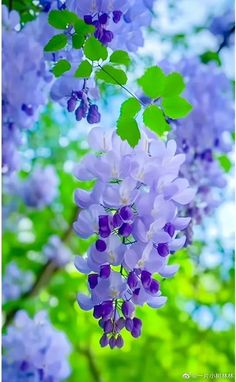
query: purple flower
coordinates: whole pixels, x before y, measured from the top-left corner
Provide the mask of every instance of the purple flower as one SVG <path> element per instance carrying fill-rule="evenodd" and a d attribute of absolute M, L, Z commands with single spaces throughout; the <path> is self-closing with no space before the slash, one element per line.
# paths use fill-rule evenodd
<path fill-rule="evenodd" d="M 75 173 L 79 180 L 87 180 L 96 179 L 94 189 L 87 193 L 76 191 L 76 203 L 83 208 L 74 224 L 75 230 L 78 235 L 85 238 L 95 234 L 97 238 L 96 242 L 90 247 L 87 256 L 77 257 L 75 263 L 77 270 L 88 275 L 90 296 L 78 294 L 78 302 L 81 308 L 85 310 L 93 309 L 93 314 L 96 319 L 100 319 L 99 324 L 104 332 L 100 340 L 101 346 L 119 347 L 123 346 L 123 339 L 120 333 L 124 328 L 130 332 L 135 339 L 141 335 L 141 321 L 135 315 L 135 306 L 147 304 L 154 308 L 158 308 L 165 304 L 166 297 L 161 296 L 161 285 L 153 276 L 158 273 L 161 277 L 172 277 L 178 269 L 177 265 L 168 266 L 168 259 L 170 254 L 183 247 L 187 238 L 181 233 L 189 224 L 191 218 L 178 216 L 180 206 L 186 206 L 192 199 L 195 192 L 190 188 L 187 180 L 178 177 L 180 168 L 185 158 L 184 154 L 176 154 L 176 143 L 172 140 L 165 143 L 153 136 L 149 136 L 142 132 L 140 143 L 133 150 L 115 134 L 103 133 L 100 128 L 94 128 L 87 139 L 95 151 L 99 151 L 99 155 L 89 153 L 76 168 Z"/>
<path fill-rule="evenodd" d="M 68 378 L 70 373 L 70 367 L 67 359 L 71 351 L 71 346 L 63 333 L 56 330 L 49 321 L 45 312 L 39 312 L 33 319 L 29 318 L 25 311 L 19 311 L 16 316 L 14 324 L 9 327 L 6 335 L 3 336 L 3 346 L 4 350 L 3 363 L 3 381 L 28 381 L 32 380 L 46 382 L 57 382 L 62 381 Z"/>
<path fill-rule="evenodd" d="M 144 39 L 143 41 L 142 28 L 150 24 L 152 16 L 151 12 L 153 7 L 153 2 L 145 0 L 132 0 L 128 2 L 123 0 L 117 0 L 113 2 L 108 1 L 106 2 L 86 0 L 79 2 L 75 0 L 66 0 L 66 6 L 68 9 L 73 11 L 83 18 L 86 23 L 94 25 L 96 29 L 94 34 L 96 38 L 100 40 L 103 44 L 108 45 L 113 49 L 122 49 L 130 51 L 136 51 L 138 47 L 143 45 Z"/>
<path fill-rule="evenodd" d="M 212 212 L 218 204 L 216 197 L 217 189 L 223 188 L 226 184 L 224 173 L 213 154 L 221 155 L 232 150 L 232 140 L 230 135 L 234 128 L 234 122 L 233 96 L 230 82 L 222 70 L 213 63 L 207 65 L 200 63 L 197 58 L 187 58 L 174 65 L 164 61 L 161 65 L 168 72 L 173 69 L 181 72 L 185 78 L 186 82 L 185 97 L 190 100 L 194 110 L 185 118 L 180 121 L 172 121 L 173 131 L 168 135 L 175 139 L 178 145 L 178 152 L 185 154 L 186 160 L 181 169 L 181 174 L 189 181 L 190 185 L 196 189 L 196 196 L 193 201 L 187 208 L 187 214 L 193 217 L 195 223 L 200 223 L 204 217 Z"/>
<path fill-rule="evenodd" d="M 17 153 L 18 147 L 22 142 L 21 137 L 25 131 L 33 126 L 39 115 L 40 108 L 46 104 L 51 84 L 52 75 L 50 74 L 49 69 L 44 60 L 43 43 L 38 40 L 37 34 L 33 33 L 33 30 L 39 28 L 40 20 L 35 20 L 26 24 L 19 32 L 15 27 L 20 26 L 19 21 L 19 16 L 15 10 L 9 13 L 5 6 L 3 9 L 3 43 L 2 48 L 3 60 L 2 58 L 3 66 L 2 100 L 3 104 L 2 110 L 3 130 L 3 169 L 5 173 L 9 173 L 17 169 L 19 166 Z"/>
<path fill-rule="evenodd" d="M 34 274 L 30 271 L 24 271 L 20 269 L 14 261 L 13 261 L 8 264 L 5 273 L 3 277 L 2 290 L 3 288 L 3 299 L 4 303 L 9 301 L 18 299 L 22 294 L 28 291 L 31 287 L 33 283 L 34 279 Z"/>
<path fill-rule="evenodd" d="M 44 168 L 36 167 L 30 175 L 21 185 L 21 190 L 20 192 L 25 204 L 30 207 L 38 209 L 41 209 L 52 203 L 58 192 L 58 178 L 53 167 L 52 166 L 48 166 Z"/>

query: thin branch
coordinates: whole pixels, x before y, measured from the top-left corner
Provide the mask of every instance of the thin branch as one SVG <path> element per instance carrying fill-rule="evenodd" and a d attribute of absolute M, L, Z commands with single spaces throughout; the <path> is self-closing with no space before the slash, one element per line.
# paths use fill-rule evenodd
<path fill-rule="evenodd" d="M 112 75 L 108 72 L 99 64 L 98 63 L 98 67 L 111 78 L 128 93 L 133 97 L 139 101 L 144 107 L 145 105 L 142 100 L 133 93 L 127 88 L 123 85 Z"/>
<path fill-rule="evenodd" d="M 217 53 L 221 53 L 219 52 L 226 46 L 231 35 L 232 34 L 234 33 L 235 29 L 235 25 L 233 25 L 228 31 L 225 35 L 222 42 L 219 47 L 217 51 Z"/>
<path fill-rule="evenodd" d="M 104 381 L 95 361 L 95 357 L 91 351 L 91 349 L 86 347 L 87 348 L 83 348 L 78 346 L 76 349 L 83 355 L 85 356 L 88 362 L 89 368 L 92 376 L 94 380 L 94 382 L 104 382 Z"/>

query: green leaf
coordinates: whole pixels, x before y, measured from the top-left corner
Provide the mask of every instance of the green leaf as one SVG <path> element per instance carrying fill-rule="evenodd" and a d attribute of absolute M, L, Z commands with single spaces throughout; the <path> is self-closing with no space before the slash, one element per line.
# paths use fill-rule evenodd
<path fill-rule="evenodd" d="M 44 51 L 48 52 L 52 52 L 57 51 L 62 49 L 66 46 L 67 42 L 67 36 L 63 34 L 59 34 L 54 36 L 49 40 L 49 41 L 44 48 Z"/>
<path fill-rule="evenodd" d="M 162 102 L 162 106 L 166 115 L 171 118 L 176 119 L 182 118 L 188 115 L 192 108 L 191 104 L 185 99 L 181 97 L 177 96 L 172 97 L 164 98 L 163 98 Z"/>
<path fill-rule="evenodd" d="M 99 41 L 94 37 L 90 37 L 90 38 L 86 40 L 84 47 L 84 53 L 87 58 L 93 61 L 96 61 L 100 59 L 104 60 L 106 59 L 108 55 L 107 48 Z"/>
<path fill-rule="evenodd" d="M 60 60 L 59 60 L 53 68 L 52 71 L 55 76 L 56 77 L 60 77 L 62 74 L 71 69 L 71 65 L 70 62 L 64 59 Z"/>
<path fill-rule="evenodd" d="M 143 114 L 143 121 L 145 125 L 160 136 L 162 136 L 164 132 L 170 131 L 170 127 L 168 123 L 166 121 L 162 111 L 157 105 L 149 105 L 145 110 Z"/>
<path fill-rule="evenodd" d="M 67 10 L 53 10 L 49 13 L 48 18 L 48 23 L 55 28 L 60 29 L 66 29 L 68 25 L 73 25 L 78 19 L 77 15 L 74 13 Z"/>
<path fill-rule="evenodd" d="M 159 97 L 161 96 L 165 86 L 166 80 L 165 74 L 163 72 L 159 67 L 155 66 L 154 66 L 147 69 L 142 77 L 138 79 L 138 83 L 141 87 L 144 93 L 149 97 L 154 99 Z"/>
<path fill-rule="evenodd" d="M 162 93 L 162 97 L 171 97 L 177 95 L 178 95 L 183 91 L 185 87 L 184 80 L 181 74 L 176 72 L 173 72 L 166 77 L 166 83 L 164 89 Z"/>
<path fill-rule="evenodd" d="M 106 83 L 122 85 L 125 85 L 127 81 L 127 77 L 125 72 L 123 70 L 115 68 L 109 65 L 104 65 L 100 70 L 96 72 L 96 78 L 105 81 Z"/>
<path fill-rule="evenodd" d="M 72 45 L 74 49 L 79 49 L 83 46 L 85 39 L 85 37 L 86 36 L 82 35 L 75 33 L 72 37 Z"/>
<path fill-rule="evenodd" d="M 92 72 L 93 67 L 92 66 L 89 62 L 90 61 L 85 60 L 81 62 L 76 71 L 74 75 L 76 77 L 85 78 L 89 78 Z"/>
<path fill-rule="evenodd" d="M 221 63 L 221 60 L 218 53 L 213 51 L 207 51 L 202 54 L 201 54 L 200 58 L 202 62 L 206 64 L 211 61 L 212 61 L 216 62 L 220 67 Z"/>
<path fill-rule="evenodd" d="M 232 164 L 229 158 L 225 155 L 221 155 L 217 157 L 217 159 L 219 162 L 221 166 L 224 170 L 225 172 L 229 172 L 231 170 L 232 166 Z"/>
<path fill-rule="evenodd" d="M 120 64 L 124 65 L 128 68 L 131 62 L 131 60 L 127 52 L 126 51 L 118 50 L 114 52 L 113 52 L 111 56 L 110 57 L 110 62 L 114 63 L 115 64 Z"/>
<path fill-rule="evenodd" d="M 94 33 L 95 29 L 95 27 L 84 22 L 84 20 L 77 18 L 77 20 L 75 24 L 74 23 L 75 32 L 81 35 L 87 36 L 86 35 Z"/>
<path fill-rule="evenodd" d="M 120 115 L 123 117 L 136 117 L 137 113 L 140 111 L 141 107 L 140 102 L 135 98 L 130 98 L 128 99 L 122 103 L 120 111 Z"/>
<path fill-rule="evenodd" d="M 140 138 L 140 132 L 138 128 L 138 124 L 134 118 L 124 117 L 120 117 L 117 122 L 117 133 L 121 138 L 122 140 L 126 140 L 129 144 L 131 147 L 135 147 L 137 144 Z"/>

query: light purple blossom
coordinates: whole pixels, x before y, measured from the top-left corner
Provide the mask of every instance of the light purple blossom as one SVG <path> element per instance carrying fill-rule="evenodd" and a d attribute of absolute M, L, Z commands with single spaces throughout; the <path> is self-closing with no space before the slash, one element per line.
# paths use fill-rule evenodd
<path fill-rule="evenodd" d="M 186 156 L 186 160 L 180 171 L 185 178 L 189 180 L 191 186 L 197 188 L 197 194 L 192 204 L 188 207 L 190 215 L 194 217 L 197 223 L 201 222 L 203 216 L 209 214 L 218 204 L 214 190 L 223 188 L 226 184 L 224 173 L 214 156 L 226 153 L 232 150 L 232 140 L 230 134 L 234 128 L 234 123 L 233 96 L 230 82 L 222 70 L 212 63 L 207 65 L 200 63 L 197 58 L 188 58 L 174 65 L 163 61 L 161 65 L 167 72 L 174 69 L 182 73 L 186 82 L 185 96 L 192 104 L 193 110 L 187 117 L 176 122 L 171 121 L 173 131 L 168 135 L 176 140 L 179 152 L 183 152 Z"/>
<path fill-rule="evenodd" d="M 24 271 L 20 269 L 14 261 L 13 261 L 8 264 L 5 273 L 3 277 L 2 292 L 3 290 L 3 301 L 4 303 L 9 301 L 18 299 L 21 295 L 29 290 L 33 283 L 34 279 L 34 274 L 30 271 Z"/>
<path fill-rule="evenodd" d="M 113 49 L 122 49 L 130 51 L 136 51 L 138 47 L 143 46 L 144 41 L 142 31 L 142 27 L 149 26 L 152 18 L 151 12 L 153 5 L 153 1 L 139 0 L 132 0 L 128 2 L 124 0 L 106 1 L 95 0 L 97 1 L 88 0 L 79 2 L 75 0 L 67 0 L 65 3 L 66 8 L 75 12 L 89 24 L 93 24 L 96 28 L 95 35 L 103 44 L 108 45 Z"/>
<path fill-rule="evenodd" d="M 2 368 L 3 372 L 3 382 L 17 382 L 21 381 L 28 382 L 57 382 L 65 380 L 70 375 L 70 367 L 67 359 L 71 350 L 71 346 L 64 333 L 57 331 L 50 323 L 45 312 L 39 312 L 32 320 L 25 311 L 19 311 L 16 316 L 14 324 L 8 328 L 7 334 L 3 336 L 3 364 Z"/>
<path fill-rule="evenodd" d="M 31 26 L 38 21 L 33 21 L 21 30 L 17 31 L 14 27 L 19 26 L 19 17 L 15 11 L 8 13 L 6 7 L 3 7 L 3 40 L 2 51 L 3 59 L 2 76 L 3 80 L 2 87 L 2 100 L 3 106 L 2 111 L 3 133 L 3 164 L 4 172 L 11 172 L 17 169 L 18 159 L 17 149 L 21 142 L 22 131 L 31 128 L 38 117 L 41 107 L 47 102 L 49 91 L 49 83 L 53 76 L 48 71 L 44 58 L 43 45 L 38 42 L 31 30 Z"/>
<path fill-rule="evenodd" d="M 78 294 L 78 302 L 81 308 L 85 310 L 93 309 L 94 318 L 100 319 L 99 324 L 103 328 L 104 333 L 100 341 L 101 346 L 119 347 L 123 346 L 123 341 L 120 331 L 125 327 L 135 338 L 141 334 L 141 321 L 135 317 L 135 305 L 142 305 L 146 303 L 152 307 L 160 307 L 166 302 L 166 298 L 161 295 L 160 285 L 155 278 L 156 273 L 163 277 L 172 277 L 179 267 L 175 265 L 168 266 L 168 259 L 177 250 L 183 247 L 185 243 L 185 236 L 181 233 L 189 224 L 191 218 L 179 216 L 178 211 L 181 206 L 185 206 L 193 199 L 195 192 L 190 188 L 187 180 L 178 176 L 180 168 L 185 159 L 185 154 L 176 154 L 176 144 L 173 139 L 165 143 L 152 134 L 143 132 L 139 143 L 134 149 L 120 139 L 115 132 L 104 132 L 99 128 L 95 128 L 89 133 L 88 141 L 92 149 L 100 154 L 88 154 L 75 169 L 75 175 L 80 180 L 96 180 L 94 188 L 90 191 L 77 189 L 75 195 L 76 204 L 82 209 L 74 226 L 75 231 L 81 238 L 96 237 L 96 241 L 84 257 L 78 256 L 75 261 L 75 266 L 79 271 L 88 275 L 89 296 Z"/>
<path fill-rule="evenodd" d="M 36 167 L 26 180 L 22 182 L 19 180 L 19 191 L 20 195 L 23 199 L 25 204 L 30 207 L 34 208 L 41 209 L 51 204 L 57 195 L 58 191 L 58 187 L 59 181 L 53 166 L 50 165 L 44 168 Z"/>

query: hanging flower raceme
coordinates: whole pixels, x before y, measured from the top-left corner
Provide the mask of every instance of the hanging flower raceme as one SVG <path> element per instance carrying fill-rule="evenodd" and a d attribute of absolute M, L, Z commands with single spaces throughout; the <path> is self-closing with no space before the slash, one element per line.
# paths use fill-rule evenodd
<path fill-rule="evenodd" d="M 142 27 L 150 25 L 152 16 L 151 12 L 153 5 L 153 0 L 133 0 L 129 1 L 123 0 L 106 0 L 108 1 L 90 0 L 79 1 L 75 0 L 66 0 L 64 5 L 67 9 L 76 13 L 88 24 L 94 25 L 96 29 L 94 35 L 97 39 L 105 45 L 109 45 L 113 49 L 122 49 L 130 51 L 136 51 L 138 47 L 143 46 L 144 41 L 142 31 Z"/>
<path fill-rule="evenodd" d="M 203 217 L 211 213 L 219 203 L 216 190 L 223 188 L 226 184 L 224 172 L 219 163 L 216 157 L 226 153 L 232 150 L 232 139 L 230 135 L 234 128 L 234 123 L 233 96 L 230 82 L 222 70 L 212 63 L 207 65 L 200 63 L 197 58 L 183 60 L 175 65 L 163 62 L 162 67 L 168 71 L 176 70 L 182 73 L 187 83 L 185 94 L 193 106 L 192 112 L 185 118 L 176 122 L 170 121 L 174 130 L 170 133 L 170 137 L 176 140 L 179 152 L 183 152 L 186 156 L 186 160 L 181 169 L 183 176 L 189 180 L 191 186 L 197 188 L 197 193 L 193 203 L 188 208 L 188 213 L 193 217 L 195 222 L 200 223 Z"/>
<path fill-rule="evenodd" d="M 53 166 L 47 166 L 44 168 L 36 167 L 33 171 L 28 178 L 24 182 L 18 180 L 18 191 L 24 202 L 26 206 L 38 209 L 41 209 L 52 203 L 58 192 L 58 185 L 59 181 Z"/>
<path fill-rule="evenodd" d="M 130 331 L 133 337 L 139 337 L 141 333 L 142 321 L 135 316 L 135 305 L 141 306 L 145 303 L 154 308 L 161 307 L 166 301 L 166 297 L 161 295 L 161 284 L 156 277 L 172 277 L 178 269 L 178 265 L 168 265 L 168 261 L 171 255 L 185 244 L 185 236 L 181 233 L 189 224 L 191 218 L 178 216 L 178 206 L 186 205 L 193 199 L 194 193 L 193 189 L 189 188 L 188 181 L 178 177 L 180 167 L 186 158 L 184 154 L 176 154 L 176 141 L 170 140 L 166 144 L 152 135 L 146 135 L 143 131 L 139 144 L 133 149 L 112 131 L 102 132 L 100 128 L 95 128 L 90 133 L 88 139 L 90 146 L 99 154 L 88 154 L 75 169 L 75 174 L 78 179 L 84 181 L 96 179 L 96 183 L 90 192 L 80 189 L 76 190 L 75 197 L 76 203 L 82 210 L 79 214 L 78 219 L 74 224 L 74 230 L 81 238 L 87 238 L 94 235 L 96 240 L 89 250 L 87 256 L 76 258 L 75 265 L 79 271 L 88 275 L 88 284 L 90 296 L 78 294 L 78 302 L 81 308 L 85 310 L 93 309 L 93 315 L 98 320 L 103 332 L 100 342 L 101 346 L 105 346 L 109 344 L 111 348 L 123 346 L 122 329 Z"/>
<path fill-rule="evenodd" d="M 71 347 L 65 335 L 54 328 L 49 321 L 45 312 L 40 312 L 31 320 L 25 311 L 19 311 L 16 316 L 14 324 L 8 328 L 7 334 L 3 336 L 3 362 L 2 366 L 3 382 L 17 382 L 21 381 L 28 382 L 32 381 L 51 382 L 57 382 L 65 380 L 70 375 L 70 368 L 67 359 L 71 351 Z"/>
<path fill-rule="evenodd" d="M 36 21 L 31 22 L 18 31 L 20 24 L 19 16 L 17 12 L 13 11 L 9 13 L 6 7 L 3 5 L 3 44 L 2 48 L 3 56 L 3 69 L 2 100 L 3 106 L 2 110 L 3 130 L 3 166 L 4 172 L 10 172 L 16 169 L 19 163 L 17 151 L 21 141 L 22 132 L 27 129 L 32 127 L 38 116 L 40 110 L 40 106 L 45 105 L 49 91 L 49 84 L 53 76 L 49 72 L 45 63 L 44 58 L 43 45 L 39 43 L 34 35 L 31 31 L 32 26 Z"/>

